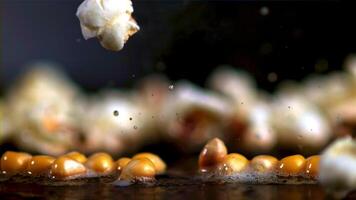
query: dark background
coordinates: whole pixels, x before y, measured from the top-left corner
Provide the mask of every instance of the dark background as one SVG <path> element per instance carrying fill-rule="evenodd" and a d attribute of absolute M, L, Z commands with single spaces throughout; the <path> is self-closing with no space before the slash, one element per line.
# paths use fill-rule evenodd
<path fill-rule="evenodd" d="M 82 37 L 78 20 L 75 15 L 76 9 L 82 0 L 1 0 L 1 85 L 9 86 L 16 76 L 25 70 L 27 64 L 40 59 L 54 61 L 62 65 L 64 70 L 77 82 L 86 89 L 91 90 L 109 86 L 118 87 L 130 86 L 146 74 L 157 72 L 163 73 L 173 80 L 187 79 L 200 85 L 204 85 L 206 78 L 218 64 L 228 64 L 245 69 L 255 76 L 259 86 L 270 91 L 282 80 L 289 79 L 299 80 L 311 73 L 326 73 L 333 70 L 341 69 L 346 56 L 356 51 L 356 31 L 355 27 L 356 17 L 355 6 L 337 1 L 296 1 L 264 1 L 260 2 L 242 1 L 204 1 L 182 0 L 134 0 L 134 16 L 141 27 L 140 31 L 130 39 L 123 50 L 119 52 L 110 52 L 102 48 L 96 39 L 85 41 Z M 274 82 L 268 81 L 267 77 L 273 71 L 279 78 Z M 262 15 L 267 8 L 268 14 Z"/>

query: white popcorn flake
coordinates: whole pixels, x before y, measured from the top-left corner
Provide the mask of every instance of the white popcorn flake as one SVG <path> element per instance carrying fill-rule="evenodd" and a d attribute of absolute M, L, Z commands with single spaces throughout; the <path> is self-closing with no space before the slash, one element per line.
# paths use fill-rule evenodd
<path fill-rule="evenodd" d="M 319 180 L 321 184 L 325 186 L 328 191 L 332 192 L 335 197 L 341 198 L 345 196 L 348 192 L 356 189 L 356 141 L 349 137 L 339 139 L 334 142 L 325 150 L 321 156 L 320 167 Z"/>
<path fill-rule="evenodd" d="M 80 21 L 81 28 L 83 36 L 86 39 L 97 37 L 103 47 L 109 50 L 118 51 L 122 49 L 127 39 L 135 33 L 140 29 L 136 22 L 131 15 L 133 11 L 132 2 L 129 0 L 86 0 L 79 6 L 76 14 Z"/>

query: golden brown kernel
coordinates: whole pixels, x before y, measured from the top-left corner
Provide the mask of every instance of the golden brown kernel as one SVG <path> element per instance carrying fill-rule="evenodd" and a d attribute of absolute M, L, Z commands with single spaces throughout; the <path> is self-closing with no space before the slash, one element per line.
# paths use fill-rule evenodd
<path fill-rule="evenodd" d="M 199 156 L 199 167 L 202 172 L 206 171 L 207 168 L 210 168 L 216 166 L 222 162 L 227 154 L 227 149 L 224 143 L 224 142 L 217 138 L 213 138 L 215 139 L 210 140 L 204 147 Z"/>
<path fill-rule="evenodd" d="M 303 156 L 299 155 L 291 155 L 293 156 L 288 156 L 280 160 L 277 171 L 278 170 L 281 174 L 286 175 L 297 175 L 303 172 L 305 164 L 305 159 Z"/>
<path fill-rule="evenodd" d="M 226 156 L 223 162 L 223 167 L 227 167 L 227 170 L 231 170 L 231 172 L 240 172 L 244 170 L 248 165 L 249 162 L 247 158 L 240 154 L 235 153 L 231 153 Z"/>
<path fill-rule="evenodd" d="M 136 178 L 148 177 L 152 178 L 154 177 L 156 173 L 155 166 L 152 162 L 152 161 L 146 158 L 140 158 L 136 159 L 132 159 L 123 169 L 120 175 L 120 179 L 123 180 L 132 180 Z"/>
<path fill-rule="evenodd" d="M 86 173 L 86 167 L 81 163 L 69 158 L 65 156 L 63 156 L 58 158 L 52 163 L 51 167 L 50 172 L 51 177 L 57 179 L 63 179 L 70 178 L 78 176 L 83 175 Z"/>
<path fill-rule="evenodd" d="M 6 174 L 10 175 L 22 172 L 24 172 L 28 164 L 28 163 L 32 156 L 29 154 L 21 152 L 6 151 L 2 156 L 1 159 L 1 168 L 2 174 Z"/>
<path fill-rule="evenodd" d="M 278 159 L 275 158 L 275 157 L 268 155 L 258 155 L 260 156 L 256 156 L 252 159 L 250 164 L 251 168 L 258 172 L 269 172 L 275 169 L 275 168 L 278 163 Z"/>
<path fill-rule="evenodd" d="M 50 156 L 40 155 L 36 156 L 33 156 L 30 160 L 29 162 L 26 170 L 28 174 L 33 175 L 38 175 L 44 173 L 51 168 L 51 165 L 55 160 L 56 159 Z"/>
<path fill-rule="evenodd" d="M 110 155 L 106 153 L 95 153 L 89 157 L 86 163 L 85 163 L 87 167 L 94 171 L 98 173 L 108 173 L 112 172 L 115 168 L 115 163 Z"/>
<path fill-rule="evenodd" d="M 116 161 L 117 168 L 120 172 L 131 160 L 131 158 L 123 157 L 121 158 L 120 159 Z"/>
<path fill-rule="evenodd" d="M 319 173 L 319 169 L 320 157 L 319 155 L 313 155 L 315 156 L 311 156 L 306 159 L 305 166 L 305 172 L 306 174 L 311 176 L 313 177 L 317 177 Z"/>
<path fill-rule="evenodd" d="M 70 158 L 76 161 L 81 163 L 85 163 L 87 160 L 86 156 L 78 152 L 74 151 L 72 152 L 70 152 L 64 155 L 65 156 Z"/>
<path fill-rule="evenodd" d="M 161 174 L 165 172 L 166 168 L 166 165 L 164 161 L 158 156 L 154 154 L 150 153 L 138 153 L 140 154 L 136 154 L 132 159 L 142 158 L 146 158 L 148 159 L 154 164 L 156 171 L 157 174 Z"/>

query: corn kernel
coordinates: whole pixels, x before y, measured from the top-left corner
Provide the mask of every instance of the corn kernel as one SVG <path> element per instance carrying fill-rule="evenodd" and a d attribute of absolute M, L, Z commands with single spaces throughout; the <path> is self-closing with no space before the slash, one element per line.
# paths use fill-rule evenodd
<path fill-rule="evenodd" d="M 295 155 L 291 156 L 288 156 L 280 160 L 278 167 L 278 170 L 281 174 L 286 175 L 296 175 L 300 174 L 303 170 L 305 165 L 305 159 L 303 156 L 299 155 Z"/>
<path fill-rule="evenodd" d="M 313 155 L 315 156 L 311 156 L 306 159 L 305 166 L 305 172 L 306 174 L 311 176 L 312 177 L 317 177 L 319 173 L 319 169 L 320 157 L 319 155 Z"/>
<path fill-rule="evenodd" d="M 105 153 L 96 153 L 90 156 L 85 164 L 87 167 L 94 171 L 98 173 L 108 173 L 112 172 L 115 168 L 115 164 L 112 158 L 109 154 Z"/>
<path fill-rule="evenodd" d="M 126 157 L 124 157 L 120 158 L 120 159 L 116 161 L 117 168 L 120 172 L 131 160 L 131 159 Z"/>
<path fill-rule="evenodd" d="M 26 168 L 30 159 L 31 159 L 31 155 L 26 153 L 9 151 L 7 151 L 2 155 L 1 160 L 1 170 L 2 174 L 12 175 L 13 174 L 19 173 L 25 171 Z"/>
<path fill-rule="evenodd" d="M 72 152 L 70 152 L 64 155 L 65 156 L 70 158 L 76 161 L 81 163 L 85 163 L 87 160 L 86 156 L 78 152 L 74 151 Z"/>
<path fill-rule="evenodd" d="M 278 159 L 275 158 L 275 157 L 267 155 L 258 155 L 260 156 L 255 156 L 251 161 L 250 165 L 252 169 L 258 172 L 269 172 L 275 169 L 275 168 L 278 163 Z"/>
<path fill-rule="evenodd" d="M 44 173 L 51 168 L 51 165 L 55 160 L 56 159 L 50 156 L 40 155 L 36 156 L 33 156 L 30 160 L 29 162 L 26 170 L 28 174 L 33 175 L 38 175 Z"/>
<path fill-rule="evenodd" d="M 166 168 L 166 165 L 164 161 L 158 156 L 154 154 L 150 153 L 141 153 L 137 154 L 131 159 L 146 158 L 148 159 L 154 164 L 156 171 L 157 174 L 161 174 L 165 172 Z"/>
<path fill-rule="evenodd" d="M 64 179 L 76 177 L 82 175 L 84 175 L 86 172 L 86 167 L 81 163 L 69 158 L 65 156 L 63 156 L 58 158 L 52 163 L 51 167 L 50 172 L 51 177 L 57 179 Z"/>
<path fill-rule="evenodd" d="M 225 170 L 231 170 L 231 172 L 240 172 L 244 170 L 248 165 L 249 162 L 247 158 L 240 154 L 235 153 L 231 153 L 226 156 L 223 162 L 223 166 L 228 168 Z"/>
<path fill-rule="evenodd" d="M 210 140 L 204 147 L 199 156 L 199 167 L 202 172 L 204 172 L 209 168 L 213 167 L 219 164 L 224 161 L 225 157 L 227 154 L 227 149 L 224 143 L 224 142 L 217 138 L 213 138 L 215 139 Z"/>
<path fill-rule="evenodd" d="M 155 176 L 156 172 L 155 166 L 152 162 L 152 161 L 147 158 L 140 158 L 136 159 L 132 159 L 123 169 L 120 175 L 120 180 L 132 180 L 136 178 L 140 178 L 145 177 L 153 178 Z"/>

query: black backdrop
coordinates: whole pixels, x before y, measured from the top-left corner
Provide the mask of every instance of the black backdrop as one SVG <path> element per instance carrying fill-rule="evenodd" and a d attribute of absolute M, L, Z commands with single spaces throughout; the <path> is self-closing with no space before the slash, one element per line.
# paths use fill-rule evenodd
<path fill-rule="evenodd" d="M 206 78 L 218 64 L 229 64 L 247 70 L 255 76 L 260 87 L 271 90 L 282 80 L 287 79 L 299 80 L 311 73 L 324 73 L 342 68 L 344 59 L 347 55 L 356 51 L 356 29 L 354 28 L 356 20 L 356 6 L 335 1 L 320 2 L 316 1 L 271 1 L 254 2 L 248 1 L 206 1 L 184 0 L 134 0 L 135 16 L 142 30 L 130 39 L 123 51 L 116 53 L 103 50 L 95 39 L 84 41 L 81 35 L 79 23 L 75 15 L 76 9 L 81 0 L 1 0 L 1 84 L 10 85 L 14 78 L 26 69 L 26 64 L 39 59 L 44 59 L 54 61 L 62 65 L 64 70 L 77 82 L 89 91 L 108 86 L 120 87 L 129 86 L 146 74 L 156 72 L 166 73 L 172 80 L 187 79 L 200 85 L 204 85 Z M 278 76 L 277 82 L 268 82 L 267 75 L 274 71 Z"/>

